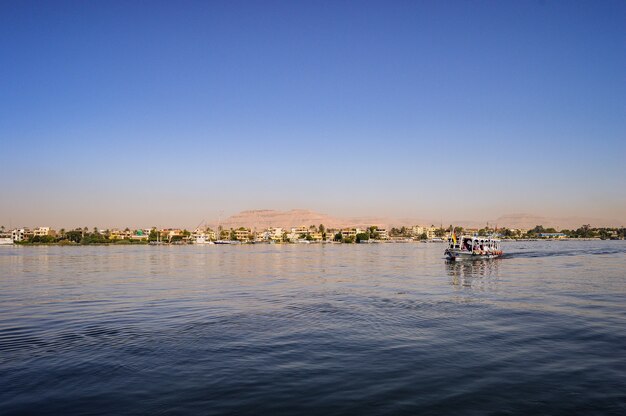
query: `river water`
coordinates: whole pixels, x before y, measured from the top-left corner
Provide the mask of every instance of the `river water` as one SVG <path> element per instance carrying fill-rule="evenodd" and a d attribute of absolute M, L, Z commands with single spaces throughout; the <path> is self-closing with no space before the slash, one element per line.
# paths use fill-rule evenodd
<path fill-rule="evenodd" d="M 626 241 L 505 243 L 506 256 L 496 260 L 449 264 L 443 260 L 443 244 L 189 246 L 0 247 L 0 414 L 76 415 L 193 414 L 325 414 L 379 415 L 384 414 L 553 414 L 626 414 Z"/>

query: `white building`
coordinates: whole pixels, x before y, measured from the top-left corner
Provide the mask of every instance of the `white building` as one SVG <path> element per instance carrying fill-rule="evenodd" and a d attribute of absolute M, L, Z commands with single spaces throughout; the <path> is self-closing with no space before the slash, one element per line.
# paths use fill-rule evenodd
<path fill-rule="evenodd" d="M 388 233 L 386 229 L 382 228 L 378 228 L 374 231 L 378 234 L 378 239 L 383 240 L 389 240 L 390 238 Z"/>
<path fill-rule="evenodd" d="M 239 241 L 248 241 L 248 240 L 250 236 L 250 230 L 246 229 L 238 229 L 234 231 L 236 238 Z"/>
<path fill-rule="evenodd" d="M 33 230 L 33 235 L 36 236 L 46 236 L 50 234 L 50 227 L 39 227 Z"/>
<path fill-rule="evenodd" d="M 426 233 L 427 239 L 432 239 L 436 238 L 436 231 L 439 229 L 435 227 L 427 227 L 424 232 Z"/>
<path fill-rule="evenodd" d="M 411 228 L 411 232 L 412 236 L 417 237 L 418 237 L 425 233 L 426 232 L 424 227 L 417 225 L 416 225 Z"/>
<path fill-rule="evenodd" d="M 0 245 L 9 245 L 14 243 L 12 242 L 14 242 L 10 233 L 6 232 L 0 232 Z"/>
<path fill-rule="evenodd" d="M 11 234 L 13 242 L 18 242 L 22 241 L 26 238 L 27 230 L 23 228 L 19 229 L 16 229 L 12 230 Z"/>
<path fill-rule="evenodd" d="M 280 228 L 268 228 L 270 229 L 267 229 L 271 231 L 271 238 L 276 241 L 281 241 L 284 231 L 283 229 L 279 227 Z"/>

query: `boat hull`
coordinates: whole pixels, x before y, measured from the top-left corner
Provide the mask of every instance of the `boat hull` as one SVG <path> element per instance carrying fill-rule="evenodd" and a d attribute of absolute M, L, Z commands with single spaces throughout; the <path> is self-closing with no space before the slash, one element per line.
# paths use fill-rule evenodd
<path fill-rule="evenodd" d="M 501 253 L 485 253 L 487 254 L 474 253 L 467 251 L 452 250 L 448 249 L 445 253 L 446 257 L 450 260 L 454 261 L 471 260 L 476 260 L 491 259 L 499 257 L 503 254 Z"/>

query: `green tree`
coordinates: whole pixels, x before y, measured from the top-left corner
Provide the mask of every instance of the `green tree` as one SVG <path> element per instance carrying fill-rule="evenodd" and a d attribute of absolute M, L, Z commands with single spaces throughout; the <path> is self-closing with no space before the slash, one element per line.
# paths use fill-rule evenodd
<path fill-rule="evenodd" d="M 589 224 L 582 226 L 576 230 L 576 233 L 578 237 L 583 238 L 591 238 L 595 236 L 594 232 L 591 228 Z"/>
<path fill-rule="evenodd" d="M 501 230 L 501 233 L 504 238 L 511 238 L 515 235 L 514 234 L 510 229 L 506 228 L 505 228 Z"/>
<path fill-rule="evenodd" d="M 538 234 L 540 234 L 546 232 L 544 227 L 541 225 L 537 225 L 532 229 L 527 232 L 528 235 L 532 237 L 534 237 Z"/>
<path fill-rule="evenodd" d="M 357 234 L 356 235 L 356 243 L 360 243 L 362 241 L 368 241 L 369 239 L 369 235 L 366 233 L 359 233 Z"/>
<path fill-rule="evenodd" d="M 83 236 L 82 235 L 82 229 L 81 231 L 77 230 L 71 230 L 73 231 L 66 232 L 65 235 L 65 239 L 79 244 Z"/>
<path fill-rule="evenodd" d="M 54 242 L 54 237 L 49 235 L 45 235 L 41 236 L 34 236 L 30 237 L 28 242 L 30 243 L 43 244 L 49 244 Z"/>

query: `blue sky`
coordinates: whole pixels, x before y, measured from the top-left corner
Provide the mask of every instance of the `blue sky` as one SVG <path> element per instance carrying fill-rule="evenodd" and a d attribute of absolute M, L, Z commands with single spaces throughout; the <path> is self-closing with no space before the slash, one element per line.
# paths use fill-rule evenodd
<path fill-rule="evenodd" d="M 470 1 L 448 2 L 425 1 L 197 2 L 1 2 L 0 7 L 0 185 L 5 196 L 0 203 L 0 223 L 18 225 L 193 225 L 205 219 L 253 208 L 307 208 L 339 216 L 354 215 L 483 220 L 518 211 L 550 216 L 593 216 L 626 221 L 626 3 L 619 1 Z"/>

